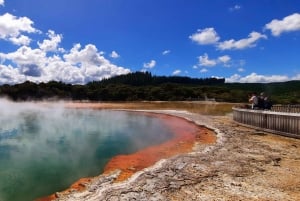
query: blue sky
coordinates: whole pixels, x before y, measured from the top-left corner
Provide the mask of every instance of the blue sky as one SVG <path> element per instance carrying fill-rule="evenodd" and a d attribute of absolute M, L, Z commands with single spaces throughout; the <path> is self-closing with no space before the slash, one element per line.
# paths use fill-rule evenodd
<path fill-rule="evenodd" d="M 19 83 L 29 80 L 35 82 L 46 82 L 53 80 L 76 84 L 84 84 L 91 81 L 135 71 L 149 71 L 156 75 L 175 75 L 201 78 L 214 77 L 224 77 L 227 82 L 278 82 L 292 80 L 300 80 L 300 4 L 298 0 L 243 0 L 238 1 L 228 0 L 100 0 L 78 0 L 74 1 L 64 0 L 0 0 L 0 84 L 12 84 Z"/>

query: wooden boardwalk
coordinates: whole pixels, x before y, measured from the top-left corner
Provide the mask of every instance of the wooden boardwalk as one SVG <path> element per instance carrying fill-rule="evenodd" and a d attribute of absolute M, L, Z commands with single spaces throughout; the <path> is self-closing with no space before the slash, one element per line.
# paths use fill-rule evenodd
<path fill-rule="evenodd" d="M 296 113 L 300 113 L 300 105 L 275 105 L 273 106 L 271 111 L 281 112 Z"/>
<path fill-rule="evenodd" d="M 260 129 L 266 131 L 282 135 L 296 138 L 300 138 L 300 106 L 275 106 L 270 110 L 258 110 L 246 109 L 234 107 L 233 110 L 233 120 L 244 125 L 249 126 Z"/>

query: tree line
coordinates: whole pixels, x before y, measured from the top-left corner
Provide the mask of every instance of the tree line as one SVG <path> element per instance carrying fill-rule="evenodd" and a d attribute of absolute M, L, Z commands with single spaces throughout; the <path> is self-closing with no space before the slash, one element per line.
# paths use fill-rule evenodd
<path fill-rule="evenodd" d="M 124 75 L 121 75 L 99 81 L 92 83 L 103 84 L 122 84 L 134 86 L 158 85 L 166 83 L 186 84 L 195 85 L 201 85 L 220 84 L 225 83 L 225 79 L 223 78 L 193 78 L 181 76 L 154 76 L 149 72 L 137 72 L 133 73 L 129 73 Z"/>
<path fill-rule="evenodd" d="M 269 95 L 274 103 L 291 104 L 300 104 L 300 81 L 294 81 L 278 83 L 269 83 L 265 84 L 261 83 L 225 83 L 225 79 L 211 78 L 193 78 L 177 76 L 154 76 L 148 72 L 136 72 L 125 75 L 121 75 L 99 81 L 90 82 L 84 85 L 74 85 L 61 82 L 53 81 L 46 83 L 35 83 L 27 81 L 21 84 L 7 85 L 7 84 L 0 86 L 0 96 L 6 97 L 12 100 L 17 101 L 53 99 L 54 100 L 79 100 L 102 101 L 186 101 L 206 100 L 204 98 L 212 98 L 217 101 L 234 102 L 248 102 L 248 93 L 256 92 L 258 93 L 263 91 Z"/>

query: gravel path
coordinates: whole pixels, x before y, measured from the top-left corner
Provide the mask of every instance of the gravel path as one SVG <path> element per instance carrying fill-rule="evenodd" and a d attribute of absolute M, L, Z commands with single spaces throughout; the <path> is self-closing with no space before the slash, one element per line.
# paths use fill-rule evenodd
<path fill-rule="evenodd" d="M 74 192 L 67 194 L 57 193 L 57 200 L 65 201 L 66 200 L 90 200 L 129 201 L 133 200 L 144 201 L 164 200 L 181 201 L 187 200 L 208 201 L 234 201 L 239 200 L 256 201 L 295 201 L 300 200 L 300 140 L 283 137 L 243 127 L 238 125 L 232 121 L 232 117 L 228 116 L 208 116 L 178 111 L 167 111 L 152 111 L 175 115 L 188 119 L 200 125 L 204 125 L 215 130 L 217 134 L 217 142 L 211 146 L 205 145 L 195 145 L 193 153 L 178 155 L 168 159 L 164 159 L 160 161 L 153 166 L 136 173 L 126 181 L 117 183 L 113 182 L 120 172 L 116 171 L 109 175 L 101 175 L 93 179 L 90 183 L 86 184 L 86 190 L 79 192 Z"/>

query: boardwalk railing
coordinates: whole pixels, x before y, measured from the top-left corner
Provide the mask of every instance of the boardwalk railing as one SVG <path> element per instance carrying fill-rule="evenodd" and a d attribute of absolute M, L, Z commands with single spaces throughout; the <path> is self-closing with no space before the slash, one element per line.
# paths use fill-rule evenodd
<path fill-rule="evenodd" d="M 296 113 L 300 113 L 300 105 L 275 105 L 272 107 L 272 111 L 281 112 Z"/>
<path fill-rule="evenodd" d="M 267 131 L 291 137 L 300 138 L 300 113 L 277 112 L 275 111 L 253 110 L 234 107 L 233 110 L 233 118 L 236 122 L 258 128 Z"/>

